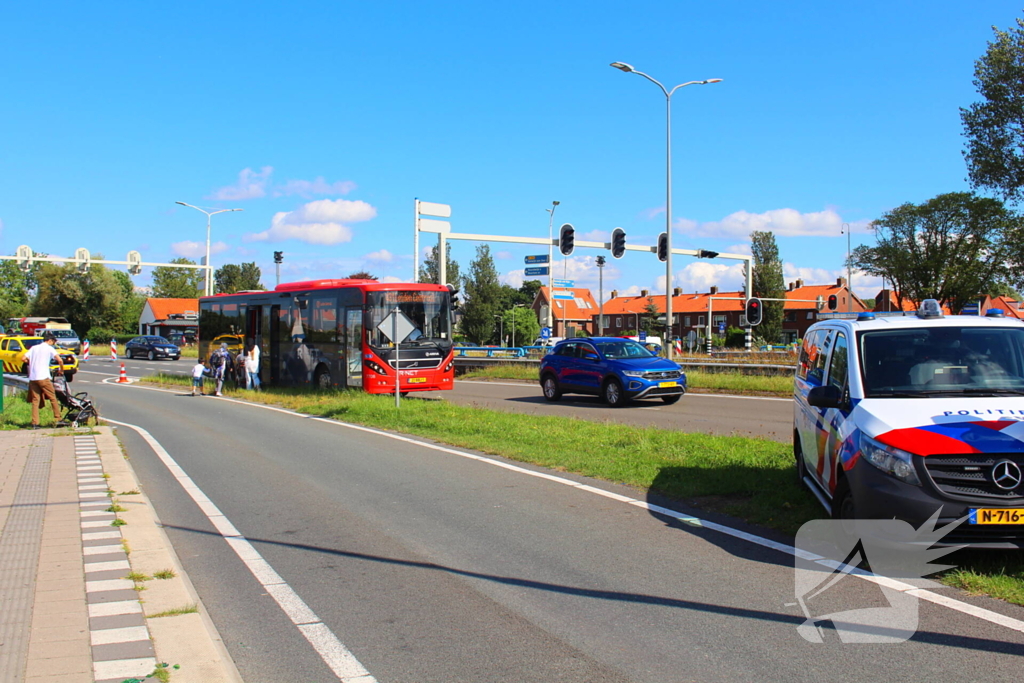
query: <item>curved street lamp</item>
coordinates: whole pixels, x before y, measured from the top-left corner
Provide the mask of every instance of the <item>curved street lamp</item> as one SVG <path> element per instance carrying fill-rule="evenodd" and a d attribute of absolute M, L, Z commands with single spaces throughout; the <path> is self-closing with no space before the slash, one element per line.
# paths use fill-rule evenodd
<path fill-rule="evenodd" d="M 666 97 L 666 231 L 667 241 L 666 276 L 666 342 L 664 346 L 666 357 L 671 358 L 672 304 L 671 294 L 672 290 L 672 202 L 671 157 L 671 97 L 678 89 L 691 85 L 700 85 L 723 82 L 720 78 L 692 81 L 677 85 L 669 90 L 661 83 L 647 74 L 637 70 L 629 64 L 618 62 L 614 62 L 609 65 L 626 73 L 634 73 L 647 79 L 659 87 Z"/>
<path fill-rule="evenodd" d="M 214 211 L 208 211 L 196 206 L 179 201 L 174 203 L 184 206 L 195 209 L 207 215 L 206 252 L 206 279 L 204 289 L 204 295 L 209 296 L 213 294 L 213 288 L 212 267 L 210 263 L 210 232 L 211 228 L 210 223 L 212 215 L 227 212 L 244 211 L 240 208 L 226 209 L 222 209 Z"/>

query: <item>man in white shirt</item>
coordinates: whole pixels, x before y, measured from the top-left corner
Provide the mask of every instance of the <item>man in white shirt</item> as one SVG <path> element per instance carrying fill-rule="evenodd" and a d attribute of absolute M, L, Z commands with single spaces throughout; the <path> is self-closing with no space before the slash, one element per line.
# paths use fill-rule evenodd
<path fill-rule="evenodd" d="M 63 361 L 55 349 L 56 337 L 50 332 L 46 332 L 43 337 L 44 341 L 30 348 L 25 356 L 25 360 L 28 365 L 28 376 L 29 380 L 28 397 L 32 407 L 32 429 L 39 429 L 39 410 L 48 399 L 52 407 L 55 421 L 57 427 L 64 427 L 69 426 L 67 422 L 61 421 L 60 408 L 51 379 L 50 372 L 51 360 L 55 358 L 59 366 L 58 373 L 63 373 Z"/>

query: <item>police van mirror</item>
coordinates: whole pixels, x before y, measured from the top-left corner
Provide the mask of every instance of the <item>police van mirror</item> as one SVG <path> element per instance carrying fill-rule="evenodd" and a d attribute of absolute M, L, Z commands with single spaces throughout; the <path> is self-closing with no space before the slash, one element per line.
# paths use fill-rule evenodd
<path fill-rule="evenodd" d="M 832 385 L 826 386 L 814 387 L 810 389 L 807 400 L 809 405 L 821 408 L 840 408 L 842 400 L 842 394 L 840 390 Z"/>

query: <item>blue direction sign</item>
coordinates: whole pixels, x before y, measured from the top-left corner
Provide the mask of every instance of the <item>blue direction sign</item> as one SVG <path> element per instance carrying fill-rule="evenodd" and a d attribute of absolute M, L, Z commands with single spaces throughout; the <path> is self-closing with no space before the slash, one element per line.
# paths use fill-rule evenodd
<path fill-rule="evenodd" d="M 718 331 L 720 334 L 724 334 L 726 330 L 726 324 L 723 320 L 718 323 Z"/>
<path fill-rule="evenodd" d="M 551 337 L 551 328 L 546 326 L 541 328 L 540 336 L 544 339 L 547 339 Z"/>
<path fill-rule="evenodd" d="M 527 255 L 524 260 L 526 265 L 534 265 L 545 264 L 549 263 L 548 255 L 545 254 L 541 255 Z"/>
<path fill-rule="evenodd" d="M 570 288 L 575 287 L 575 280 L 554 279 L 552 283 L 553 287 Z"/>
<path fill-rule="evenodd" d="M 541 267 L 529 267 L 525 268 L 525 276 L 529 277 L 534 276 L 541 276 L 548 275 L 549 268 L 546 266 Z"/>
<path fill-rule="evenodd" d="M 573 300 L 575 296 L 571 293 L 565 293 L 557 292 L 553 295 L 553 299 L 558 300 Z"/>
<path fill-rule="evenodd" d="M 638 335 L 639 339 L 639 342 L 643 343 L 646 342 L 647 336 L 647 334 L 645 330 L 640 330 Z"/>

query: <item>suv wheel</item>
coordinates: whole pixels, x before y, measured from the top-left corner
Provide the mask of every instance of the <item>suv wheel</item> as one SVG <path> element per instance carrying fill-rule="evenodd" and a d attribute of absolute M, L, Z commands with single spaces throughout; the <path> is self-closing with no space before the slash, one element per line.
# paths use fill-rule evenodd
<path fill-rule="evenodd" d="M 551 375 L 546 375 L 542 382 L 542 388 L 545 398 L 549 401 L 558 401 L 562 395 L 556 379 Z"/>
<path fill-rule="evenodd" d="M 617 379 L 611 377 L 605 384 L 602 391 L 604 399 L 611 407 L 619 407 L 625 404 L 627 400 L 621 384 Z"/>

